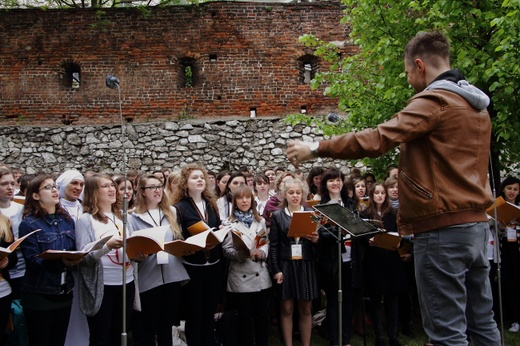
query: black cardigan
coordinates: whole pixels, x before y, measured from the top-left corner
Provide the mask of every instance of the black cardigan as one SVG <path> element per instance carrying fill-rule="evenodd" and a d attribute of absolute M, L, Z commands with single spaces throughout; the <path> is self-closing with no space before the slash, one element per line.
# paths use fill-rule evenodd
<path fill-rule="evenodd" d="M 178 202 L 175 206 L 177 210 L 177 218 L 185 240 L 191 236 L 187 229 L 191 226 L 200 221 L 204 221 L 207 225 L 218 229 L 221 223 L 217 211 L 212 208 L 209 202 L 205 201 L 206 205 L 206 215 L 202 215 L 192 198 L 188 197 Z M 220 244 L 209 251 L 199 251 L 192 255 L 184 256 L 184 261 L 188 264 L 194 264 L 198 265 L 208 263 L 215 263 L 222 258 L 222 249 Z"/>

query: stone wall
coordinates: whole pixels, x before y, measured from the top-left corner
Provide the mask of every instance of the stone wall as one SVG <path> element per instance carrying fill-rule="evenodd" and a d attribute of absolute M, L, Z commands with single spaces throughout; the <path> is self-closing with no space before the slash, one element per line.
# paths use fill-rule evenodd
<path fill-rule="evenodd" d="M 119 123 L 117 91 L 105 87 L 105 77 L 110 74 L 119 77 L 125 119 L 135 122 L 167 121 L 192 118 L 248 117 L 253 109 L 258 117 L 294 114 L 305 110 L 309 116 L 337 111 L 337 100 L 323 96 L 323 87 L 312 91 L 305 77 L 305 68 L 313 69 L 309 73 L 327 70 L 328 64 L 314 56 L 314 50 L 297 41 L 302 34 L 314 34 L 325 41 L 337 43 L 339 54 L 350 54 L 358 49 L 348 42 L 349 26 L 340 24 L 344 7 L 339 1 L 321 1 L 310 3 L 285 3 L 211 2 L 193 6 L 175 6 L 169 7 L 48 10 L 4 10 L 0 16 L 0 125 L 45 125 L 70 124 L 83 125 Z M 192 85 L 187 86 L 186 66 L 192 70 Z M 80 80 L 73 82 L 74 72 Z"/>
<path fill-rule="evenodd" d="M 58 172 L 71 168 L 82 170 L 91 169 L 96 171 L 121 172 L 124 152 L 126 153 L 129 168 L 144 171 L 151 171 L 164 167 L 175 169 L 192 162 L 202 163 L 208 170 L 236 169 L 245 164 L 255 171 L 262 171 L 266 168 L 282 166 L 288 169 L 294 169 L 287 160 L 285 154 L 287 142 L 294 139 L 307 140 L 316 140 L 324 138 L 314 129 L 300 125 L 290 126 L 281 118 L 273 118 L 261 119 L 196 120 L 160 123 L 125 124 L 125 141 L 120 126 L 116 125 L 53 127 L 17 126 L 3 127 L 0 136 L 0 160 L 9 165 L 23 167 L 29 174 L 39 171 Z M 339 160 L 318 159 L 302 166 L 302 169 L 307 170 L 314 165 L 335 166 L 348 173 L 347 162 Z"/>

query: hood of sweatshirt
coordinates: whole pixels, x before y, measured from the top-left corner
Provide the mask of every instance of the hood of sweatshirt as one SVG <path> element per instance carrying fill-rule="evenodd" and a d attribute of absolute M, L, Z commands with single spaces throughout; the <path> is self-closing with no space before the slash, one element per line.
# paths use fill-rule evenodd
<path fill-rule="evenodd" d="M 481 110 L 485 109 L 489 105 L 490 101 L 489 97 L 482 91 L 468 82 L 460 72 L 454 69 L 446 72 L 438 76 L 425 90 L 441 89 L 449 91 L 457 94 L 464 98 L 470 105 L 476 109 Z"/>

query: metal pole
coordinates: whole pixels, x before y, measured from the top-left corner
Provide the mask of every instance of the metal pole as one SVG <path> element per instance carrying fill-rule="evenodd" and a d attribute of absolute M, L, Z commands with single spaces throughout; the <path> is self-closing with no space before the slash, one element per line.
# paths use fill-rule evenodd
<path fill-rule="evenodd" d="M 502 286 L 501 279 L 501 268 L 500 243 L 500 239 L 498 223 L 498 216 L 496 198 L 497 198 L 496 191 L 495 180 L 493 171 L 492 166 L 492 158 L 490 153 L 490 169 L 492 194 L 494 199 L 493 209 L 494 220 L 493 224 L 494 230 L 493 229 L 494 243 L 494 260 L 497 264 L 497 278 L 498 284 L 499 306 L 500 334 L 501 332 L 501 345 L 504 346 L 505 339 L 504 336 L 503 308 Z"/>
<path fill-rule="evenodd" d="M 342 257 L 341 253 L 342 247 L 342 232 L 340 227 L 337 227 L 338 233 L 338 237 L 337 241 L 338 245 L 338 299 L 338 322 L 339 326 L 338 331 L 338 345 L 343 345 L 342 340 L 342 322 L 343 318 L 342 309 L 343 303 L 342 280 Z"/>
<path fill-rule="evenodd" d="M 121 92 L 119 82 L 116 83 L 118 92 L 119 107 L 121 130 L 121 135 L 123 162 L 122 172 L 124 177 L 124 191 L 122 207 L 123 213 L 123 229 L 122 233 L 123 241 L 123 254 L 122 277 L 122 323 L 121 342 L 121 346 L 127 346 L 127 323 L 126 316 L 127 312 L 126 305 L 127 296 L 126 287 L 126 279 L 127 275 L 126 264 L 126 259 L 127 231 L 126 233 L 127 225 L 127 218 L 128 214 L 127 205 L 128 203 L 126 194 L 127 182 L 127 158 L 124 143 L 126 138 L 125 133 L 125 129 L 122 110 Z"/>

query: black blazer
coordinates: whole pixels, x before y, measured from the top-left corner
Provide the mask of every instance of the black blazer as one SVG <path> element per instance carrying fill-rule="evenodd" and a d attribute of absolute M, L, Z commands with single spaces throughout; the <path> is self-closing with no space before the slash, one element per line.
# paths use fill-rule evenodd
<path fill-rule="evenodd" d="M 270 245 L 269 254 L 270 268 L 272 275 L 281 272 L 281 261 L 292 260 L 291 245 L 296 244 L 295 239 L 287 237 L 288 232 L 292 217 L 286 214 L 285 209 L 281 209 L 274 212 L 271 217 L 271 226 L 269 236 Z M 302 246 L 302 260 L 315 260 L 315 248 L 314 243 L 302 237 L 299 242 Z M 306 208 L 304 210 L 310 210 L 312 209 Z"/>
<path fill-rule="evenodd" d="M 178 202 L 175 206 L 177 210 L 177 218 L 185 240 L 191 236 L 187 229 L 189 227 L 202 220 L 205 221 L 207 225 L 218 229 L 221 223 L 217 211 L 214 210 L 208 202 L 206 202 L 206 215 L 201 215 L 198 208 L 192 199 L 188 197 Z M 192 255 L 183 257 L 185 262 L 195 264 L 214 263 L 221 259 L 222 255 L 222 248 L 220 244 L 209 251 L 199 251 Z"/>

